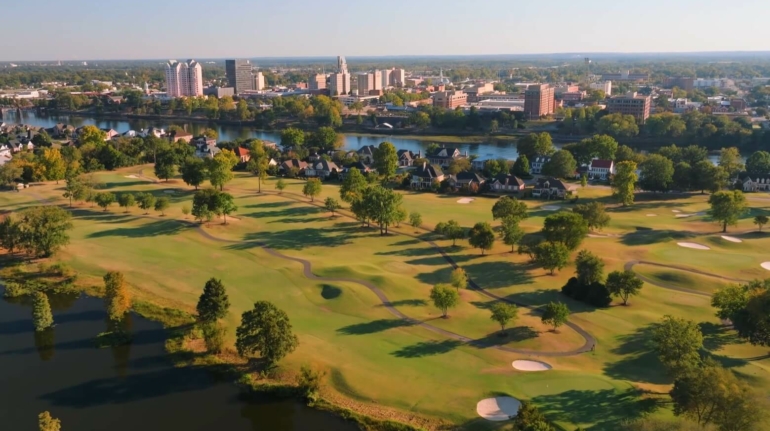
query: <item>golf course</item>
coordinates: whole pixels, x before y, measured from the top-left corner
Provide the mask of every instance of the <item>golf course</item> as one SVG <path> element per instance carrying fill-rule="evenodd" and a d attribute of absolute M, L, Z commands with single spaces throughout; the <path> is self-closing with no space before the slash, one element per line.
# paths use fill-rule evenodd
<path fill-rule="evenodd" d="M 258 185 L 256 177 L 240 171 L 223 189 L 235 197 L 236 213 L 201 225 L 181 209 L 191 206 L 195 190 L 180 179 L 157 180 L 151 164 L 94 174 L 111 193 L 149 193 L 172 201 L 165 214 L 113 205 L 107 209 L 63 198 L 65 183 L 43 182 L 22 190 L 0 193 L 0 209 L 12 212 L 43 204 L 55 204 L 72 211 L 71 242 L 50 260 L 64 263 L 78 274 L 78 283 L 98 285 L 107 271 L 121 271 L 136 299 L 193 313 L 204 285 L 212 276 L 222 280 L 232 305 L 225 320 L 231 347 L 243 312 L 251 309 L 255 301 L 267 300 L 288 314 L 300 346 L 280 363 L 283 369 L 298 369 L 305 364 L 324 372 L 322 395 L 333 403 L 377 418 L 397 420 L 430 430 L 452 425 L 471 430 L 506 430 L 505 407 L 529 400 L 563 430 L 611 431 L 625 421 L 649 415 L 666 419 L 674 416 L 668 394 L 672 383 L 649 344 L 650 328 L 668 314 L 699 323 L 708 355 L 764 393 L 770 393 L 770 355 L 767 348 L 750 345 L 715 315 L 710 296 L 722 286 L 770 277 L 762 264 L 770 261 L 770 237 L 751 223 L 754 215 L 770 215 L 770 197 L 762 193 L 746 194 L 751 209 L 726 233 L 708 217 L 708 194 L 637 194 L 634 206 L 622 207 L 612 201 L 610 187 L 590 186 L 579 189 L 579 203 L 603 202 L 612 220 L 605 229 L 592 231 L 578 249 L 591 251 L 605 261 L 605 272 L 632 270 L 645 282 L 641 292 L 625 306 L 616 298 L 608 308 L 597 308 L 562 295 L 561 288 L 576 271 L 572 263 L 552 275 L 498 239 L 484 254 L 465 240 L 451 241 L 432 232 L 438 223 L 454 220 L 467 229 L 482 221 L 499 228 L 491 213 L 495 198 L 402 191 L 404 209 L 421 214 L 422 226 L 391 226 L 387 235 L 354 219 L 346 204 L 333 215 L 324 208 L 325 197 L 340 198 L 338 182 L 327 182 L 313 200 L 302 195 L 304 180 L 285 179 L 286 189 L 277 192 L 274 177 Z M 431 287 L 448 282 L 456 266 L 467 272 L 470 287 L 459 290 L 460 300 L 445 319 L 430 300 Z M 526 234 L 540 232 L 547 216 L 575 206 L 567 201 L 525 200 L 529 216 L 520 223 Z M 555 330 L 541 322 L 541 308 L 554 300 L 569 306 L 569 323 Z M 518 305 L 518 315 L 502 337 L 500 325 L 490 319 L 490 307 L 501 300 Z M 499 407 L 504 413 L 481 413 Z"/>

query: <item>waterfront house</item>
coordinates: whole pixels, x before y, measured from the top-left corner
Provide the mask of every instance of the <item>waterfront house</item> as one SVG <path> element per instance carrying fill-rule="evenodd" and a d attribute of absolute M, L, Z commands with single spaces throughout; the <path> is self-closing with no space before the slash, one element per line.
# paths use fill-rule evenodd
<path fill-rule="evenodd" d="M 534 175 L 537 174 L 541 174 L 543 169 L 544 165 L 550 161 L 551 157 L 542 156 L 538 156 L 530 160 L 530 173 Z"/>
<path fill-rule="evenodd" d="M 523 180 L 511 174 L 506 173 L 502 173 L 497 176 L 494 179 L 490 184 L 490 188 L 493 192 L 504 193 L 517 193 L 521 191 L 525 188 L 525 184 Z"/>
<path fill-rule="evenodd" d="M 250 155 L 250 151 L 247 149 L 239 146 L 234 149 L 235 156 L 238 157 L 240 163 L 246 163 L 250 160 L 251 156 Z"/>
<path fill-rule="evenodd" d="M 334 174 L 338 174 L 340 170 L 338 166 L 334 162 L 321 159 L 307 165 L 305 169 L 305 177 L 316 177 L 321 179 L 325 179 Z"/>
<path fill-rule="evenodd" d="M 398 158 L 398 167 L 410 167 L 414 165 L 414 160 L 421 157 L 421 151 L 417 155 L 410 150 L 398 150 L 397 154 Z"/>
<path fill-rule="evenodd" d="M 576 189 L 575 186 L 567 185 L 563 181 L 552 177 L 547 178 L 542 178 L 538 179 L 533 191 L 533 197 L 539 197 L 549 199 L 564 199 L 570 195 Z"/>
<path fill-rule="evenodd" d="M 374 156 L 377 149 L 374 145 L 368 145 L 359 149 L 357 152 L 359 160 L 367 164 L 372 164 L 374 161 Z"/>
<path fill-rule="evenodd" d="M 747 176 L 743 181 L 743 192 L 770 191 L 770 176 L 762 178 L 757 177 L 753 178 Z"/>
<path fill-rule="evenodd" d="M 486 182 L 486 179 L 477 173 L 468 171 L 464 171 L 454 175 L 449 175 L 447 181 L 455 190 L 466 189 L 470 189 L 475 187 L 475 190 L 479 190 L 481 186 Z"/>
<path fill-rule="evenodd" d="M 435 182 L 439 183 L 445 179 L 445 176 L 440 166 L 435 166 L 428 163 L 424 163 L 412 171 L 412 176 L 411 187 L 414 189 L 430 189 Z"/>
<path fill-rule="evenodd" d="M 615 166 L 613 160 L 607 160 L 595 159 L 590 162 L 587 173 L 589 179 L 606 180 L 614 173 Z"/>
<path fill-rule="evenodd" d="M 468 158 L 467 150 L 463 155 L 457 148 L 451 147 L 439 147 L 426 154 L 426 158 L 431 165 L 436 165 L 442 167 L 448 167 L 454 159 Z"/>

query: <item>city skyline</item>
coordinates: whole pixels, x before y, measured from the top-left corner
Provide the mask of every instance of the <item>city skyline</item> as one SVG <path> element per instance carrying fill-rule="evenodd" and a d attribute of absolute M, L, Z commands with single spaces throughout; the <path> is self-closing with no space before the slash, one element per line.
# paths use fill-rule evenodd
<path fill-rule="evenodd" d="M 127 4 L 105 4 L 87 0 L 69 0 L 66 8 L 56 7 L 52 0 L 34 0 L 14 5 L 14 13 L 20 16 L 35 16 L 36 24 L 32 32 L 25 20 L 12 20 L 6 24 L 6 34 L 25 34 L 23 38 L 3 38 L 0 42 L 0 61 L 93 60 L 119 60 L 185 58 L 333 57 L 342 53 L 349 57 L 452 55 L 499 55 L 569 53 L 677 53 L 766 50 L 770 32 L 762 18 L 769 7 L 761 0 L 739 0 L 728 5 L 716 0 L 669 2 L 650 0 L 643 7 L 602 0 L 591 0 L 578 7 L 565 0 L 555 0 L 547 5 L 531 4 L 512 5 L 502 0 L 488 0 L 475 7 L 476 14 L 470 17 L 455 6 L 467 6 L 455 1 L 425 0 L 417 11 L 405 0 L 394 0 L 385 8 L 363 3 L 350 4 L 337 0 L 320 4 L 306 0 L 289 0 L 277 3 L 251 4 L 233 0 L 222 0 L 214 10 L 202 0 L 170 0 L 159 3 L 141 0 Z M 195 25 L 195 32 L 165 31 L 168 16 L 174 16 L 174 22 Z M 728 25 L 740 21 L 740 31 L 729 31 Z M 88 20 L 88 26 L 72 25 L 80 20 Z M 548 32 L 537 31 L 547 21 Z M 532 39 L 531 34 L 544 35 Z"/>

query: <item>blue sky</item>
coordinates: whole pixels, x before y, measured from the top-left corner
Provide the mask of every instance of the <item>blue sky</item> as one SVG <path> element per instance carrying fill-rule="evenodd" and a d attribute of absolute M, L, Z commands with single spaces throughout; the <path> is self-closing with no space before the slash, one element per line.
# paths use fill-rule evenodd
<path fill-rule="evenodd" d="M 770 0 L 585 0 L 581 1 L 481 0 L 472 1 L 450 0 L 215 0 L 6 0 L 10 3 L 2 6 L 3 26 L 0 38 L 0 61 L 100 59 L 205 58 L 284 56 L 448 55 L 576 52 L 637 52 L 770 50 Z"/>

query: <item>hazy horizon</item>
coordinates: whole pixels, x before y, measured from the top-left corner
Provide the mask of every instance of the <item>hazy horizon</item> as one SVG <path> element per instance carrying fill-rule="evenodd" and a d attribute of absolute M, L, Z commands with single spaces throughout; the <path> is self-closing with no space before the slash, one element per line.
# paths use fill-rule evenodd
<path fill-rule="evenodd" d="M 610 0 L 589 0 L 578 5 L 566 0 L 553 0 L 546 5 L 530 3 L 517 5 L 501 0 L 485 0 L 472 5 L 456 0 L 424 0 L 418 4 L 404 0 L 392 0 L 386 4 L 363 2 L 292 0 L 271 3 L 222 0 L 212 4 L 203 0 L 138 0 L 128 3 L 98 2 L 94 0 L 27 0 L 13 5 L 14 19 L 4 23 L 5 36 L 0 41 L 0 61 L 92 61 L 185 58 L 212 59 L 235 58 L 323 58 L 343 55 L 353 58 L 493 55 L 678 54 L 721 52 L 767 52 L 770 29 L 764 19 L 770 5 L 764 0 L 737 0 L 731 3 L 715 0 L 650 0 L 641 5 L 620 3 Z"/>

